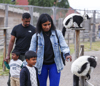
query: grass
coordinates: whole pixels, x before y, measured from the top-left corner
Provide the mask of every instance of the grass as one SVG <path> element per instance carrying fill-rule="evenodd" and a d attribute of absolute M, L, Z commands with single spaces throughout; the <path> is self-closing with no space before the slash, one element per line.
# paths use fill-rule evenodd
<path fill-rule="evenodd" d="M 89 42 L 85 42 L 85 43 L 80 43 L 80 46 L 82 44 L 84 45 L 84 50 L 86 52 L 86 51 L 99 51 L 100 50 L 100 42 L 94 42 L 92 43 L 92 46 L 90 50 L 90 43 Z M 0 54 L 1 56 L 0 56 L 0 76 L 7 75 L 9 74 L 9 70 L 6 68 L 6 71 L 3 71 L 3 69 L 2 69 L 3 56 L 2 56 L 3 55 L 2 52 L 0 51 Z M 74 44 L 71 44 L 69 45 L 70 46 L 70 51 L 72 55 L 75 51 L 74 51 Z M 2 55 L 1 55 L 2 54 Z"/>
<path fill-rule="evenodd" d="M 90 46 L 90 42 L 80 43 L 80 45 L 84 45 L 84 52 L 89 51 L 99 51 L 100 49 L 100 41 L 96 41 L 98 42 L 92 42 L 91 48 Z M 69 45 L 71 54 L 73 54 L 75 52 L 74 49 L 74 44 L 71 44 Z"/>
<path fill-rule="evenodd" d="M 9 71 L 6 67 L 6 70 L 4 72 L 2 67 L 3 61 L 3 56 L 0 56 L 0 76 L 4 76 L 2 75 L 7 76 L 9 73 Z"/>

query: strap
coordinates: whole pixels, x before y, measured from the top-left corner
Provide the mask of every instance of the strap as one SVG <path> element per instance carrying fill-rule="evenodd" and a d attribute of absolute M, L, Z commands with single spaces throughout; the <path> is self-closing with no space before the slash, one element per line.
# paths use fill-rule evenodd
<path fill-rule="evenodd" d="M 36 49 L 38 45 L 38 37 L 36 32 Z"/>
<path fill-rule="evenodd" d="M 36 52 L 37 54 L 38 42 L 38 37 L 36 32 Z"/>
<path fill-rule="evenodd" d="M 61 52 L 61 56 L 64 66 L 65 64 L 65 59 L 63 57 L 63 52 Z M 59 47 L 60 47 L 59 40 L 57 33 L 57 31 L 55 29 L 56 36 L 58 40 Z"/>
<path fill-rule="evenodd" d="M 57 37 L 59 46 L 60 46 L 59 41 L 58 34 L 57 36 L 57 31 L 55 29 L 56 37 Z"/>

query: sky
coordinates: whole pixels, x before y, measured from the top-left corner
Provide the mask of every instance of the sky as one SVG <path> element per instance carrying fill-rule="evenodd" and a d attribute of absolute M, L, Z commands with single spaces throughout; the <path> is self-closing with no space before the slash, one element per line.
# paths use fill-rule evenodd
<path fill-rule="evenodd" d="M 100 0 L 68 0 L 70 5 L 73 9 L 78 9 L 85 10 L 83 9 L 88 10 L 100 10 Z"/>

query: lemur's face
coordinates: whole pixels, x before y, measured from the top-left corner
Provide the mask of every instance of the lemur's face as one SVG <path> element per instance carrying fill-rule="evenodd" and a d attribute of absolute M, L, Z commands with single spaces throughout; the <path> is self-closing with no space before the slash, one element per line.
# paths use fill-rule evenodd
<path fill-rule="evenodd" d="M 94 68 L 97 66 L 97 57 L 93 56 L 90 56 L 90 58 L 88 58 L 89 63 L 90 61 L 90 66 Z"/>
<path fill-rule="evenodd" d="M 86 14 L 82 16 L 84 17 L 83 18 L 86 20 L 87 20 L 91 18 Z"/>

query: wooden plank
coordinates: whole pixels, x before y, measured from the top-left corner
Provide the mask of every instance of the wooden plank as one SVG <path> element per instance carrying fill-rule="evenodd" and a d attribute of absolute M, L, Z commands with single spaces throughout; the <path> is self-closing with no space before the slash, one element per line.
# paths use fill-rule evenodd
<path fill-rule="evenodd" d="M 71 28 L 69 29 L 76 30 L 85 30 L 85 28 Z"/>
<path fill-rule="evenodd" d="M 9 29 L 11 27 L 0 27 L 0 31 L 1 30 Z"/>

